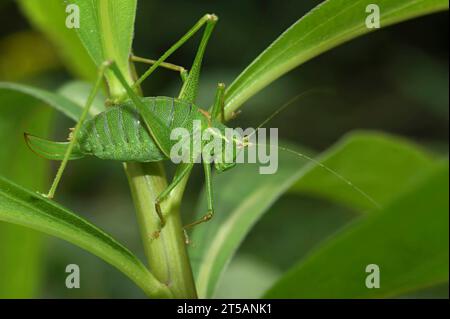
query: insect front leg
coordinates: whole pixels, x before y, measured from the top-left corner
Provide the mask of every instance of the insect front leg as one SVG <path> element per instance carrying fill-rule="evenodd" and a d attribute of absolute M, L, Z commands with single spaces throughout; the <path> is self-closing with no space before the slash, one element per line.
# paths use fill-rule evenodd
<path fill-rule="evenodd" d="M 214 213 L 213 189 L 212 187 L 211 168 L 211 164 L 206 161 L 202 161 L 203 164 L 205 176 L 205 180 L 207 195 L 207 208 L 208 210 L 206 214 L 198 220 L 184 226 L 185 229 L 191 228 L 197 225 L 208 221 L 213 217 Z"/>
<path fill-rule="evenodd" d="M 107 68 L 111 66 L 112 62 L 104 62 L 99 68 L 97 78 L 95 83 L 90 93 L 78 122 L 73 130 L 71 139 L 64 156 L 48 194 L 43 196 L 49 198 L 53 198 L 56 190 L 71 154 L 75 144 L 77 141 L 77 136 L 80 129 L 89 112 L 91 106 L 97 93 L 101 86 L 104 74 Z"/>

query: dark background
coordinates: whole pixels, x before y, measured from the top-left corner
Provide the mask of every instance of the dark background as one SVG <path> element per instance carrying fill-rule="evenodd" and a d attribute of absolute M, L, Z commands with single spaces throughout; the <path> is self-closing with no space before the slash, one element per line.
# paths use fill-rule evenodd
<path fill-rule="evenodd" d="M 347 132 L 356 129 L 378 130 L 404 136 L 440 154 L 448 154 L 448 16 L 447 12 L 424 17 L 386 28 L 353 41 L 316 58 L 286 75 L 249 100 L 243 108 L 241 116 L 229 125 L 246 127 L 258 125 L 276 108 L 300 92 L 313 88 L 327 88 L 335 90 L 335 95 L 316 95 L 298 102 L 271 121 L 270 126 L 279 128 L 280 138 L 320 151 L 332 144 Z M 208 46 L 202 70 L 199 106 L 210 106 L 217 82 L 230 83 L 249 63 L 283 31 L 320 1 L 271 1 L 267 0 L 227 1 L 147 1 L 139 0 L 133 49 L 136 55 L 156 59 L 205 13 L 216 13 L 220 20 Z M 265 285 L 257 277 L 275 278 L 325 237 L 330 235 L 355 216 L 352 211 L 310 198 L 301 198 L 287 195 L 262 219 L 246 240 L 228 271 L 217 296 L 256 296 Z M 141 245 L 126 179 L 119 163 L 88 159 L 70 164 L 60 189 L 61 201 L 111 233 L 133 251 L 141 252 Z M 43 284 L 40 297 L 144 297 L 123 275 L 99 259 L 63 241 L 47 238 Z M 52 89 L 72 78 L 64 69 L 52 46 L 34 32 L 13 1 L 1 1 L 0 6 L 0 80 L 19 80 Z M 145 94 L 176 96 L 181 84 L 178 74 L 161 69 L 144 84 Z M 82 269 L 82 290 L 67 290 L 64 285 L 64 267 L 70 263 L 77 263 Z M 169 61 L 190 68 L 199 39 L 198 35 L 173 55 Z M 189 183 L 184 206 L 185 217 L 189 214 L 203 181 L 202 170 L 196 169 Z M 61 139 L 72 122 L 55 114 L 54 138 Z M 419 296 L 448 295 L 446 286 L 424 292 Z M 25 55 L 43 53 L 38 63 L 25 65 Z M 36 44 L 32 49 L 22 50 L 21 38 L 31 37 Z M 244 287 L 237 292 L 232 283 L 244 281 Z M 270 237 L 271 247 L 265 246 Z M 16 42 L 11 50 L 11 40 Z"/>

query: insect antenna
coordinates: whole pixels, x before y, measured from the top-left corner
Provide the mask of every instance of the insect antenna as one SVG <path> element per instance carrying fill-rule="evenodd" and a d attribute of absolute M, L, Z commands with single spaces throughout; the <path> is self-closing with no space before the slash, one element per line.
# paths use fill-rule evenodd
<path fill-rule="evenodd" d="M 382 206 L 372 197 L 366 192 L 362 189 L 353 183 L 348 179 L 336 171 L 327 166 L 318 160 L 315 159 L 298 151 L 293 150 L 286 147 L 267 144 L 253 144 L 254 145 L 262 146 L 267 147 L 267 145 L 271 147 L 275 147 L 283 151 L 285 151 L 300 157 L 316 165 L 330 173 L 346 184 L 365 198 L 379 210 Z"/>
<path fill-rule="evenodd" d="M 292 104 L 300 99 L 313 94 L 322 93 L 330 93 L 333 91 L 329 89 L 310 89 L 295 96 L 288 101 L 279 108 L 274 112 L 257 127 L 251 134 L 244 137 L 242 145 L 245 147 L 255 146 L 268 147 L 275 147 L 280 150 L 293 154 L 306 160 L 316 165 L 330 173 L 350 187 L 361 195 L 377 208 L 379 209 L 382 206 L 375 200 L 366 192 L 345 177 L 321 162 L 313 158 L 298 151 L 293 150 L 286 147 L 282 146 L 267 144 L 262 144 L 254 143 L 250 142 L 250 138 L 255 135 L 257 131 L 265 125 L 276 116 Z"/>
<path fill-rule="evenodd" d="M 302 98 L 315 94 L 323 93 L 327 93 L 329 94 L 333 92 L 331 89 L 321 88 L 317 88 L 313 89 L 310 89 L 306 91 L 300 93 L 293 97 L 278 108 L 271 114 L 262 122 L 258 125 L 254 132 L 246 137 L 248 139 L 255 134 L 258 130 L 264 126 L 269 122 L 275 117 L 290 106 L 291 106 L 296 102 Z"/>

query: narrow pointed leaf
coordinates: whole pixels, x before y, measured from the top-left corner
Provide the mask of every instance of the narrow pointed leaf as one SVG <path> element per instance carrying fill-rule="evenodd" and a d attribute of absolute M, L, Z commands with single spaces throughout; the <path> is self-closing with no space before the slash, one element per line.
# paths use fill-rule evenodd
<path fill-rule="evenodd" d="M 380 9 L 380 24 L 381 28 L 406 20 L 423 15 L 448 9 L 448 0 L 379 0 L 375 2 L 371 0 L 329 0 L 320 4 L 286 30 L 241 73 L 230 86 L 226 93 L 226 117 L 230 118 L 233 112 L 252 96 L 284 74 L 307 61 L 339 45 L 359 36 L 380 29 L 366 27 L 366 19 L 370 13 L 365 11 L 368 5 L 376 3 Z"/>
<path fill-rule="evenodd" d="M 295 155 L 279 150 L 278 171 L 273 175 L 260 175 L 256 164 L 240 164 L 230 172 L 214 176 L 214 188 L 221 190 L 215 194 L 216 215 L 208 223 L 208 227 L 196 227 L 191 236 L 190 252 L 199 295 L 203 297 L 212 297 L 218 281 L 225 268 L 246 236 L 262 215 L 268 211 L 274 202 L 294 185 L 298 185 L 298 191 L 314 194 L 328 200 L 344 204 L 357 211 L 374 209 L 373 204 L 331 173 Z M 406 187 L 418 175 L 436 162 L 424 152 L 401 139 L 378 133 L 359 132 L 346 137 L 319 157 L 344 177 L 348 178 L 363 177 L 355 179 L 354 184 L 365 190 L 381 204 L 385 204 Z M 196 211 L 201 215 L 206 209 L 205 193 L 203 193 Z M 363 153 L 376 158 L 355 163 L 355 157 L 364 158 Z M 319 176 L 324 185 L 321 189 L 314 181 L 313 176 Z M 410 160 L 409 164 L 404 164 L 405 158 Z M 386 163 L 383 158 L 389 159 L 390 163 Z M 384 171 L 380 165 L 387 165 Z M 332 187 L 333 191 L 329 191 L 328 187 Z"/>
<path fill-rule="evenodd" d="M 92 89 L 92 84 L 87 82 L 75 80 L 63 84 L 57 91 L 58 94 L 65 97 L 76 104 L 80 107 L 82 107 L 86 104 L 88 96 Z M 100 90 L 97 94 L 91 106 L 90 111 L 90 115 L 95 115 L 102 112 L 106 110 L 105 104 L 106 98 Z"/>
<path fill-rule="evenodd" d="M 105 60 L 114 60 L 130 84 L 132 81 L 129 70 L 129 59 L 134 31 L 134 23 L 137 0 L 123 0 L 119 1 L 101 0 L 94 1 L 76 0 L 70 1 L 80 7 L 80 26 L 77 30 L 79 37 L 97 66 L 100 66 Z M 125 93 L 121 85 L 111 72 L 107 72 L 107 77 L 111 93 L 114 95 Z"/>
<path fill-rule="evenodd" d="M 44 189 L 48 188 L 49 162 L 34 155 L 26 146 L 23 139 L 23 133 L 26 128 L 41 136 L 48 136 L 54 112 L 37 101 L 21 94 L 0 92 L 0 174 L 30 189 Z M 46 242 L 41 234 L 30 229 L 8 223 L 0 222 L 0 298 L 33 298 L 38 296 L 43 278 L 44 251 Z"/>
<path fill-rule="evenodd" d="M 214 218 L 208 222 L 207 227 L 196 227 L 191 236 L 190 255 L 197 286 L 199 297 L 203 298 L 212 296 L 218 281 L 224 269 L 248 232 L 277 199 L 295 183 L 302 174 L 302 163 L 292 154 L 280 154 L 280 167 L 275 175 L 259 175 L 256 165 L 246 164 L 241 164 L 225 174 L 214 175 L 214 187 L 220 191 L 215 197 L 216 212 Z M 206 198 L 203 192 L 201 201 L 196 210 L 199 214 L 198 219 L 206 209 Z"/>
<path fill-rule="evenodd" d="M 360 131 L 352 133 L 344 137 L 337 143 L 320 155 L 319 160 L 324 164 L 346 178 L 380 204 L 384 204 L 395 198 L 401 190 L 418 176 L 414 173 L 435 166 L 435 160 L 433 156 L 417 145 L 402 138 L 386 134 Z M 291 192 L 308 194 L 339 203 L 356 210 L 366 211 L 374 208 L 373 203 L 363 196 L 359 196 L 352 187 L 343 187 L 340 179 L 319 167 L 311 163 L 302 178 L 297 181 L 290 190 Z"/>
<path fill-rule="evenodd" d="M 61 93 L 55 93 L 42 89 L 23 84 L 7 82 L 0 82 L 0 92 L 12 92 L 18 94 L 24 94 L 49 106 L 62 113 L 76 122 L 81 114 L 83 105 L 78 103 L 84 103 L 86 93 L 90 88 L 90 86 L 84 83 L 74 82 L 76 83 L 69 82 L 61 88 Z M 104 110 L 104 104 L 100 99 L 96 99 L 93 104 L 88 115 L 89 116 L 93 116 Z M 70 97 L 66 95 L 71 95 Z"/>
<path fill-rule="evenodd" d="M 432 169 L 416 180 L 407 191 L 376 214 L 367 215 L 349 227 L 338 236 L 334 237 L 303 261 L 296 265 L 269 290 L 264 297 L 271 298 L 370 298 L 393 297 L 433 285 L 448 281 L 449 271 L 449 203 L 448 199 L 449 185 L 448 160 Z M 379 270 L 379 288 L 369 289 L 366 285 L 366 279 L 373 283 L 378 281 L 369 277 L 374 271 L 366 272 L 366 266 L 376 264 Z"/>
<path fill-rule="evenodd" d="M 49 91 L 26 85 L 15 83 L 4 82 L 0 82 L 0 91 L 12 91 L 18 93 L 24 94 L 34 98 L 50 106 L 61 112 L 73 120 L 77 120 L 81 114 L 82 108 L 68 99 L 58 94 L 53 93 Z"/>
<path fill-rule="evenodd" d="M 103 231 L 87 221 L 59 205 L 35 193 L 31 192 L 0 177 L 0 220 L 28 227 L 68 241 L 96 255 L 112 265 L 128 276 L 132 280 L 148 295 L 152 297 L 170 297 L 168 287 L 159 282 L 132 253 Z"/>

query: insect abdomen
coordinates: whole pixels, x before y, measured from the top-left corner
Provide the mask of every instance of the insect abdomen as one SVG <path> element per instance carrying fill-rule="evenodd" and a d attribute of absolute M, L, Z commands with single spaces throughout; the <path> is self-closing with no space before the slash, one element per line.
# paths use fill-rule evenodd
<path fill-rule="evenodd" d="M 119 106 L 112 107 L 89 120 L 87 120 L 81 129 L 78 139 L 79 148 L 82 153 L 86 155 L 92 155 L 104 159 L 145 162 L 160 161 L 167 158 L 160 150 L 149 133 L 139 113 L 131 101 L 128 101 Z M 171 130 L 175 127 L 188 127 L 192 126 L 192 120 L 201 114 L 197 112 L 197 108 L 194 104 L 168 97 L 147 97 L 142 99 L 144 105 L 150 109 L 160 120 L 167 129 L 163 132 L 158 132 L 158 134 L 167 134 L 165 140 L 169 140 Z"/>
<path fill-rule="evenodd" d="M 140 116 L 134 108 L 126 105 L 111 108 L 104 112 L 85 122 L 82 128 L 78 139 L 80 148 L 83 153 L 105 159 L 125 161 L 133 161 L 144 162 L 159 161 L 165 159 L 165 157 L 154 142 L 144 125 Z"/>

